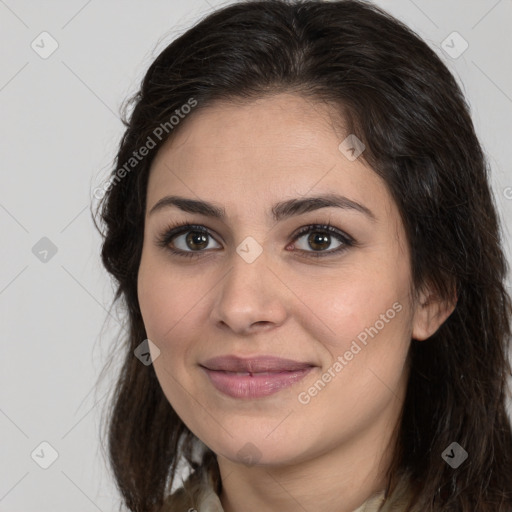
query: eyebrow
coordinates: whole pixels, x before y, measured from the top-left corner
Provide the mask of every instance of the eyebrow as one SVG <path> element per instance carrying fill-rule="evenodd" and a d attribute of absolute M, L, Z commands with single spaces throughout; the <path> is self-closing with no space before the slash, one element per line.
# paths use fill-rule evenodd
<path fill-rule="evenodd" d="M 273 219 L 278 221 L 298 215 L 328 207 L 335 207 L 343 209 L 352 210 L 362 213 L 368 217 L 373 221 L 377 220 L 373 212 L 365 206 L 344 196 L 336 194 L 328 194 L 318 196 L 298 198 L 291 199 L 274 204 L 271 210 Z M 226 220 L 226 214 L 225 209 L 212 203 L 201 200 L 197 200 L 173 195 L 161 198 L 151 209 L 148 215 L 149 216 L 165 208 L 172 207 L 176 207 L 185 212 L 198 214 L 222 220 Z"/>

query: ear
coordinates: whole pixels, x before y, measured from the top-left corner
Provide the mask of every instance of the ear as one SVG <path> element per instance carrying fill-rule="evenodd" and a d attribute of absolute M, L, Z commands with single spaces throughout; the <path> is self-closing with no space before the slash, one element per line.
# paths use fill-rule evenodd
<path fill-rule="evenodd" d="M 437 295 L 431 292 L 428 287 L 420 292 L 417 304 L 416 303 L 413 321 L 411 338 L 417 340 L 425 340 L 432 336 L 452 313 L 456 307 L 457 301 L 457 296 L 456 292 L 453 293 L 451 299 L 445 300 L 440 299 Z"/>

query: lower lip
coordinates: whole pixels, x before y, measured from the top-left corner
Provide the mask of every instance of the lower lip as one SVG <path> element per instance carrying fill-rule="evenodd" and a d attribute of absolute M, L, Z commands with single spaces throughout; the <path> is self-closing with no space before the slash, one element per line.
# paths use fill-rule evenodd
<path fill-rule="evenodd" d="M 230 372 L 218 371 L 210 370 L 203 367 L 211 382 L 215 388 L 226 395 L 234 398 L 245 399 L 259 398 L 271 395 L 281 390 L 289 387 L 301 380 L 314 368 L 308 367 L 302 370 L 292 371 L 287 371 L 265 374 L 242 375 Z"/>

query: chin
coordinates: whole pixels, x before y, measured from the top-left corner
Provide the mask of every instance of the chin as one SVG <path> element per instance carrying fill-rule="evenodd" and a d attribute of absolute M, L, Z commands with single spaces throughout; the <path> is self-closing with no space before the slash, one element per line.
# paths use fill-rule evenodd
<path fill-rule="evenodd" d="M 304 441 L 300 439 L 295 439 L 288 437 L 287 443 L 284 443 L 280 440 L 265 439 L 265 435 L 258 435 L 252 436 L 246 432 L 244 436 L 240 436 L 232 438 L 226 438 L 221 442 L 215 442 L 208 445 L 216 454 L 236 464 L 241 464 L 246 466 L 265 465 L 271 466 L 278 465 L 288 465 L 298 463 L 302 459 L 307 458 L 305 451 Z"/>

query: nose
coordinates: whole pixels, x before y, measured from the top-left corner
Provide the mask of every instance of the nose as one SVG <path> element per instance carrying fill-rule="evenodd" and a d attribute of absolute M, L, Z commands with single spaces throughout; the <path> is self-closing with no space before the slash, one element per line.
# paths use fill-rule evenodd
<path fill-rule="evenodd" d="M 286 319 L 287 315 L 286 301 L 290 294 L 276 274 L 264 252 L 254 261 L 250 263 L 244 260 L 238 253 L 234 253 L 231 266 L 219 284 L 214 305 L 212 309 L 212 320 L 219 328 L 227 329 L 238 335 L 245 335 L 271 329 L 282 325 Z"/>

